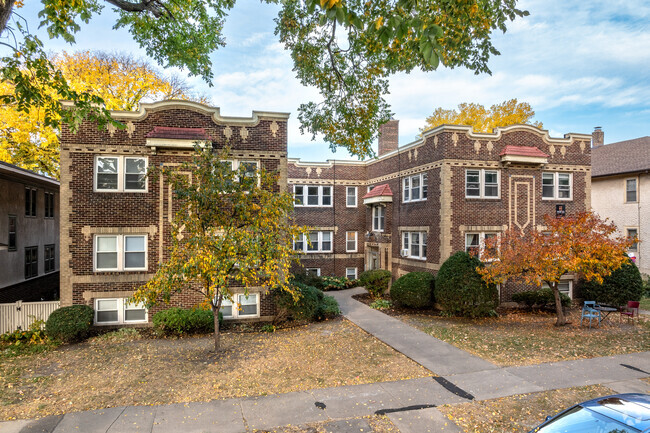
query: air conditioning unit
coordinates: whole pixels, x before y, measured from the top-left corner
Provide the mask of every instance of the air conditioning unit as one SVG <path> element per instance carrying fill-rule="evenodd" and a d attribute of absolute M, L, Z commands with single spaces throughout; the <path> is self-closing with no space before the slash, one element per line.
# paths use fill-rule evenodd
<path fill-rule="evenodd" d="M 402 249 L 401 252 L 401 256 L 404 257 L 408 257 L 409 253 L 409 250 L 407 249 Z"/>

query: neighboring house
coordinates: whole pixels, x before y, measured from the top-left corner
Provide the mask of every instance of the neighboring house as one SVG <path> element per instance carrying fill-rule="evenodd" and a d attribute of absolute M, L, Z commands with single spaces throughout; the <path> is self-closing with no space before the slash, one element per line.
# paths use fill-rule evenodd
<path fill-rule="evenodd" d="M 0 161 L 0 303 L 9 303 L 21 300 L 27 302 L 58 299 L 59 287 L 59 181 Z"/>
<path fill-rule="evenodd" d="M 638 237 L 641 242 L 629 248 L 629 255 L 634 258 L 635 262 L 642 273 L 650 274 L 650 244 L 647 240 L 650 232 L 650 217 L 648 213 L 650 206 L 650 136 L 603 145 L 603 132 L 598 128 L 594 133 L 594 140 L 592 152 L 592 204 L 594 211 L 604 218 L 608 218 L 616 224 L 620 232 L 625 235 Z"/>
<path fill-rule="evenodd" d="M 64 126 L 61 135 L 61 252 L 61 305 L 86 304 L 95 308 L 95 324 L 102 325 L 147 324 L 155 311 L 146 311 L 142 305 L 129 304 L 128 299 L 136 289 L 152 276 L 167 253 L 175 208 L 170 184 L 163 178 L 145 178 L 146 170 L 153 166 L 174 166 L 191 158 L 195 142 L 211 143 L 216 149 L 227 145 L 231 148 L 234 165 L 249 161 L 280 174 L 279 190 L 286 190 L 287 113 L 254 112 L 250 118 L 221 117 L 219 109 L 185 101 L 165 101 L 152 104 L 143 104 L 138 112 L 112 112 L 113 117 L 127 126 L 121 130 L 111 127 L 101 131 L 92 123 L 84 123 L 75 135 Z M 264 320 L 272 317 L 274 309 L 271 299 L 259 290 L 252 290 L 247 300 L 238 295 L 236 300 L 246 307 L 239 309 L 225 306 L 223 312 L 226 319 Z M 201 295 L 186 291 L 171 298 L 173 306 L 191 307 L 202 301 Z M 162 303 L 157 309 L 170 308 Z"/>
<path fill-rule="evenodd" d="M 590 182 L 591 178 L 590 135 L 568 134 L 563 138 L 551 138 L 546 131 L 527 125 L 519 125 L 496 129 L 493 133 L 474 133 L 470 127 L 445 125 L 426 132 L 420 140 L 398 148 L 398 121 L 392 121 L 383 126 L 379 144 L 378 158 L 360 162 L 330 160 L 326 162 L 306 162 L 289 158 L 288 181 L 295 197 L 295 217 L 298 224 L 315 227 L 309 235 L 311 246 L 303 238 L 297 242 L 296 249 L 302 251 L 301 262 L 307 273 L 354 277 L 364 270 L 377 268 L 388 269 L 397 277 L 413 271 L 436 272 L 449 256 L 459 250 L 474 251 L 480 255 L 484 240 L 509 228 L 524 230 L 543 229 L 543 215 L 570 215 L 590 209 Z M 500 300 L 507 303 L 515 291 L 525 290 L 526 286 L 510 282 L 500 289 Z M 573 295 L 573 278 L 567 276 L 560 289 Z"/>

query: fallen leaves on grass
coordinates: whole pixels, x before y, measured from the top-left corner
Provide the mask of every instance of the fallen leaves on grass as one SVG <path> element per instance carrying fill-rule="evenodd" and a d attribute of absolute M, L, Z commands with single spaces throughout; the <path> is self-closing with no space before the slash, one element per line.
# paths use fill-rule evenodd
<path fill-rule="evenodd" d="M 541 423 L 549 415 L 553 415 L 573 405 L 583 401 L 614 393 L 611 389 L 597 385 L 564 389 L 528 394 L 524 394 L 489 400 L 478 401 L 453 405 L 446 405 L 439 407 L 440 411 L 466 432 L 497 433 L 524 433 Z"/>
<path fill-rule="evenodd" d="M 283 393 L 302 390 L 431 376 L 430 372 L 343 319 L 339 319 L 271 333 L 223 333 L 222 338 L 222 351 L 217 354 L 211 352 L 213 345 L 212 336 L 176 339 L 128 339 L 124 335 L 95 338 L 83 344 L 63 346 L 47 353 L 0 359 L 0 419 L 25 419 L 69 412 L 127 405 L 152 405 Z"/>

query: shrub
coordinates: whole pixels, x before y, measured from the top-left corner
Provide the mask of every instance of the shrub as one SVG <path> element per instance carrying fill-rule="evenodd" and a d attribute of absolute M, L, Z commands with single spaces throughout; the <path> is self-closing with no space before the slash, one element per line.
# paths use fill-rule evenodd
<path fill-rule="evenodd" d="M 322 291 L 342 290 L 357 286 L 357 280 L 351 280 L 345 277 L 337 277 L 325 276 L 321 278 L 323 284 Z"/>
<path fill-rule="evenodd" d="M 391 298 L 397 305 L 404 306 L 411 308 L 424 308 L 430 306 L 433 302 L 433 294 L 435 279 L 434 275 L 428 272 L 411 272 L 401 277 L 395 281 L 391 287 Z"/>
<path fill-rule="evenodd" d="M 293 285 L 299 296 L 296 301 L 292 294 L 284 290 L 276 289 L 274 293 L 274 300 L 276 305 L 277 311 L 276 321 L 282 321 L 291 318 L 298 320 L 321 320 L 332 317 L 340 314 L 338 304 L 334 298 L 330 296 L 325 296 L 322 291 L 314 287 L 299 283 L 294 281 Z"/>
<path fill-rule="evenodd" d="M 545 288 L 543 289 L 527 291 L 516 293 L 512 295 L 512 301 L 520 303 L 524 303 L 527 307 L 532 309 L 533 307 L 542 308 L 546 307 L 553 308 L 555 307 L 555 300 L 553 292 L 550 288 Z M 561 303 L 563 307 L 569 307 L 571 304 L 571 298 L 564 293 L 560 293 Z"/>
<path fill-rule="evenodd" d="M 582 281 L 581 291 L 582 297 L 586 300 L 594 300 L 602 304 L 617 306 L 627 305 L 627 301 L 638 301 L 642 298 L 644 290 L 643 280 L 637 267 L 630 259 L 628 262 L 608 276 L 604 278 L 603 283 L 600 284 L 595 281 Z"/>
<path fill-rule="evenodd" d="M 476 258 L 463 251 L 460 251 L 451 256 L 444 262 L 436 276 L 436 280 L 434 292 L 434 298 L 448 314 L 471 317 L 480 317 L 493 315 L 497 304 L 498 293 L 495 285 L 485 283 L 475 269 L 484 265 Z"/>
<path fill-rule="evenodd" d="M 0 342 L 11 344 L 17 346 L 28 344 L 43 344 L 49 341 L 44 329 L 42 329 L 45 322 L 39 319 L 34 321 L 27 330 L 18 330 L 0 335 Z"/>
<path fill-rule="evenodd" d="M 361 273 L 359 277 L 359 284 L 365 287 L 371 295 L 372 297 L 376 298 L 382 296 L 388 288 L 391 278 L 391 272 L 387 270 L 375 269 L 377 270 L 371 270 Z"/>
<path fill-rule="evenodd" d="M 178 336 L 186 334 L 214 332 L 214 316 L 212 310 L 194 309 L 184 309 L 176 307 L 158 312 L 153 315 L 153 324 L 155 332 L 162 335 L 174 335 Z"/>
<path fill-rule="evenodd" d="M 293 281 L 305 285 L 314 287 L 318 289 L 323 290 L 325 284 L 322 277 L 313 275 L 309 275 L 304 272 L 300 272 L 293 275 Z"/>
<path fill-rule="evenodd" d="M 334 297 L 325 295 L 322 299 L 318 308 L 316 320 L 323 320 L 330 319 L 339 315 L 340 315 L 340 311 L 338 303 Z"/>
<path fill-rule="evenodd" d="M 370 305 L 370 307 L 374 309 L 381 310 L 388 309 L 392 307 L 392 305 L 391 301 L 383 299 L 375 299 Z"/>
<path fill-rule="evenodd" d="M 73 342 L 80 341 L 86 338 L 90 332 L 94 318 L 94 310 L 90 307 L 86 305 L 74 305 L 60 308 L 51 313 L 46 323 L 45 329 L 48 337 L 68 343 Z"/>

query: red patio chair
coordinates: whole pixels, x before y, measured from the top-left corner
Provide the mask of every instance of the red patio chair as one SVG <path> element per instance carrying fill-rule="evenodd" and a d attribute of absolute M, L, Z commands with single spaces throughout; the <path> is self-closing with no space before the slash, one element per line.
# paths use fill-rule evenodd
<path fill-rule="evenodd" d="M 620 311 L 619 324 L 622 318 L 622 317 L 626 317 L 628 320 L 636 318 L 638 319 L 639 315 L 639 311 L 640 303 L 636 301 L 627 301 L 627 307 L 625 307 Z"/>

